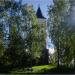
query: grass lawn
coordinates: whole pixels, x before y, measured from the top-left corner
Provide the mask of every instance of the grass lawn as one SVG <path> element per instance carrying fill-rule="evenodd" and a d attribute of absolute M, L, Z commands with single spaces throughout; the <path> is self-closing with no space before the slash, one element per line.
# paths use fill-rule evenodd
<path fill-rule="evenodd" d="M 57 67 L 53 65 L 42 65 L 40 66 L 34 66 L 32 67 L 32 71 L 30 70 L 26 70 L 28 68 L 23 69 L 25 70 L 22 69 L 17 70 L 10 72 L 13 73 L 35 73 L 33 74 L 38 73 L 43 73 L 44 71 Z"/>
<path fill-rule="evenodd" d="M 54 65 L 43 65 L 39 66 L 34 66 L 32 67 L 35 74 L 36 73 L 40 73 L 46 70 L 51 69 L 55 67 Z"/>
<path fill-rule="evenodd" d="M 13 74 L 73 74 L 74 73 L 75 75 L 75 69 L 72 69 L 64 66 L 60 66 L 59 68 L 54 65 L 50 65 L 52 64 L 48 65 L 44 65 L 38 66 L 34 66 L 31 68 L 17 69 L 13 70 L 11 73 L 11 74 L 15 73 Z"/>

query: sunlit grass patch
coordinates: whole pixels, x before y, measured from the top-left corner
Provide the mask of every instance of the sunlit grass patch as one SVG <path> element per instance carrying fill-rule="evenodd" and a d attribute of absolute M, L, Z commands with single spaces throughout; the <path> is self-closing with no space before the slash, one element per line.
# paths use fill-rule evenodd
<path fill-rule="evenodd" d="M 31 68 L 40 70 L 46 68 L 47 69 L 54 68 L 54 66 L 52 65 L 43 65 L 39 66 L 34 66 Z"/>
<path fill-rule="evenodd" d="M 34 72 L 39 73 L 45 70 L 51 69 L 55 67 L 54 65 L 42 65 L 40 66 L 33 66 L 32 68 Z"/>

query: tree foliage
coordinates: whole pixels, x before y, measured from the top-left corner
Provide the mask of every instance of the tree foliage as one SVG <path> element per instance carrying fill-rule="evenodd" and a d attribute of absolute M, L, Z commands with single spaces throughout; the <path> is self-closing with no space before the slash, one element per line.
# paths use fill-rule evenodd
<path fill-rule="evenodd" d="M 34 64 L 38 63 L 40 61 L 35 58 L 39 58 L 41 53 L 38 40 L 38 25 L 37 18 L 35 14 L 35 10 L 34 12 L 32 5 L 30 8 L 27 4 L 23 5 L 18 3 L 19 2 L 13 1 L 7 1 L 9 2 L 5 3 L 5 7 L 3 7 L 4 10 L 2 11 L 0 15 L 1 15 L 1 19 L 0 23 L 1 22 L 0 24 L 4 24 L 2 25 L 4 26 L 8 25 L 9 29 L 9 36 L 8 40 L 9 38 L 8 48 L 6 48 L 4 53 L 0 59 L 1 59 L 1 63 L 5 65 L 10 66 L 13 68 L 19 67 L 19 68 L 23 67 L 22 68 L 29 66 L 32 66 L 34 61 L 36 62 Z"/>
<path fill-rule="evenodd" d="M 61 65 L 62 64 L 65 63 L 63 64 L 68 64 L 69 65 L 73 59 L 73 54 L 72 54 L 74 51 L 75 50 L 74 45 L 75 41 L 74 43 L 74 34 L 75 32 L 72 26 L 69 25 L 69 20 L 67 19 L 70 19 L 71 13 L 70 15 L 71 10 L 70 12 L 71 7 L 70 4 L 70 0 L 53 0 L 54 4 L 53 6 L 49 8 L 49 14 L 50 18 L 49 19 L 50 29 L 49 30 L 51 38 L 56 50 L 57 50 L 57 62 L 59 67 L 59 61 Z"/>

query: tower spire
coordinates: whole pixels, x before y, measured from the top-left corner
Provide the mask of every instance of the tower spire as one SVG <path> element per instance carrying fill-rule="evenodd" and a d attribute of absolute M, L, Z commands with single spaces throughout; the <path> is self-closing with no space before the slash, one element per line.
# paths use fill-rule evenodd
<path fill-rule="evenodd" d="M 42 13 L 40 6 L 39 6 L 36 13 L 37 18 L 41 18 L 45 19 L 45 18 Z"/>

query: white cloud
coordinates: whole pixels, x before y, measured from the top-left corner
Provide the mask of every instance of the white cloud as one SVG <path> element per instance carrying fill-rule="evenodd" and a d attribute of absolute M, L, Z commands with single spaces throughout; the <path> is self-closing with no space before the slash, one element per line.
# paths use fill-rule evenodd
<path fill-rule="evenodd" d="M 49 54 L 53 54 L 55 52 L 54 48 L 49 48 Z"/>

